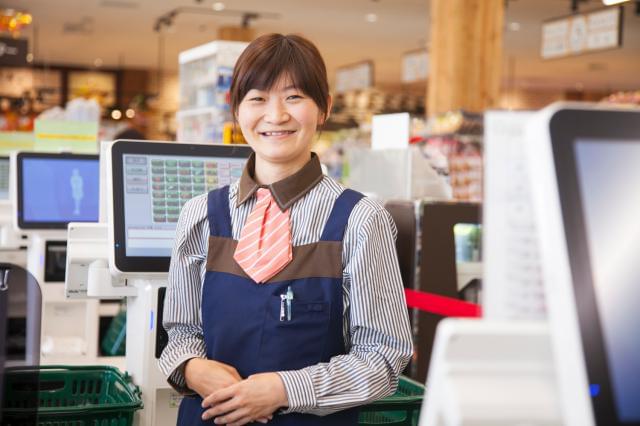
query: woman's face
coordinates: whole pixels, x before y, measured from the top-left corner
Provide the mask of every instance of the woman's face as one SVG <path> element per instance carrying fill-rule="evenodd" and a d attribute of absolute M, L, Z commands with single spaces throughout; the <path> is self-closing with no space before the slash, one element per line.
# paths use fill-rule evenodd
<path fill-rule="evenodd" d="M 318 125 L 324 120 L 323 115 L 312 98 L 293 86 L 289 78 L 282 78 L 269 90 L 250 89 L 242 100 L 238 108 L 237 118 L 244 137 L 255 152 L 258 159 L 263 162 L 282 165 L 298 164 L 303 165 L 309 160 L 312 142 Z"/>

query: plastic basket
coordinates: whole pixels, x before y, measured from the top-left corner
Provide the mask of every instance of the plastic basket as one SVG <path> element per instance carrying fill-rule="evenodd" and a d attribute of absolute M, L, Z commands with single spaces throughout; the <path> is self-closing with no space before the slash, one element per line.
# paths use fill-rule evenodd
<path fill-rule="evenodd" d="M 134 412 L 142 407 L 141 393 L 138 387 L 132 383 L 127 373 L 122 373 L 116 368 L 108 366 L 42 366 L 40 367 L 14 367 L 5 370 L 5 382 L 3 410 L 3 424 L 13 425 L 66 426 L 132 426 Z"/>
<path fill-rule="evenodd" d="M 422 384 L 401 375 L 396 392 L 392 395 L 375 402 L 362 407 L 360 411 L 359 425 L 363 426 L 368 425 L 372 425 L 417 426 L 419 419 L 419 415 L 425 388 Z"/>

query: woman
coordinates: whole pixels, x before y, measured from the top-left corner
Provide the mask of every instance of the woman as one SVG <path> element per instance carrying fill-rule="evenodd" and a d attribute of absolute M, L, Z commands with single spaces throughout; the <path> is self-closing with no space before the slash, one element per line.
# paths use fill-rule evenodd
<path fill-rule="evenodd" d="M 278 425 L 357 425 L 358 406 L 393 393 L 400 375 L 412 353 L 411 336 L 395 248 L 396 228 L 389 214 L 378 204 L 322 175 L 318 157 L 310 151 L 316 132 L 328 118 L 331 104 L 324 62 L 314 44 L 299 36 L 272 34 L 255 39 L 244 51 L 235 66 L 231 91 L 231 108 L 247 142 L 254 151 L 239 182 L 198 197 L 185 204 L 179 221 L 170 271 L 164 321 L 170 339 L 159 363 L 173 387 L 187 395 L 181 403 L 178 424 L 188 425 L 209 423 L 239 425 L 256 421 Z"/>

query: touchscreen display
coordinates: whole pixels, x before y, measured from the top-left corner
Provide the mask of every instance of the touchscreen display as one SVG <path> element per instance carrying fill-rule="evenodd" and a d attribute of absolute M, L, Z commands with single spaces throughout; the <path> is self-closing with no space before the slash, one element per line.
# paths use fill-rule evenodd
<path fill-rule="evenodd" d="M 99 218 L 99 159 L 85 158 L 25 157 L 21 159 L 21 178 L 22 216 L 23 223 L 59 223 L 64 225 L 69 222 L 97 222 Z"/>
<path fill-rule="evenodd" d="M 174 239 L 176 226 L 182 206 L 193 197 L 233 182 L 241 176 L 247 158 L 219 158 L 196 156 L 195 157 L 163 155 L 125 154 L 123 158 L 123 171 L 126 256 L 141 257 L 170 257 Z"/>
<path fill-rule="evenodd" d="M 589 256 L 596 300 L 601 326 L 616 410 L 619 418 L 624 422 L 640 421 L 640 406 L 638 399 L 640 392 L 640 333 L 637 328 L 640 323 L 640 263 L 637 258 L 640 251 L 640 192 L 637 187 L 640 180 L 640 141 L 603 141 L 588 139 L 578 139 L 575 144 L 575 154 L 579 188 L 586 226 Z"/>

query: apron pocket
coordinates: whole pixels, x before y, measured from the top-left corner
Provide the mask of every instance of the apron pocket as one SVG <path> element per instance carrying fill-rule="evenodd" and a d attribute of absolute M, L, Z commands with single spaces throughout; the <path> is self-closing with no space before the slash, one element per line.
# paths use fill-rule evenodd
<path fill-rule="evenodd" d="M 280 296 L 271 296 L 266 310 L 261 343 L 259 361 L 262 371 L 274 371 L 295 370 L 319 363 L 325 358 L 327 335 L 330 323 L 331 305 L 329 301 L 319 301 L 313 302 L 293 300 L 291 304 L 291 320 L 280 321 L 281 305 Z"/>

